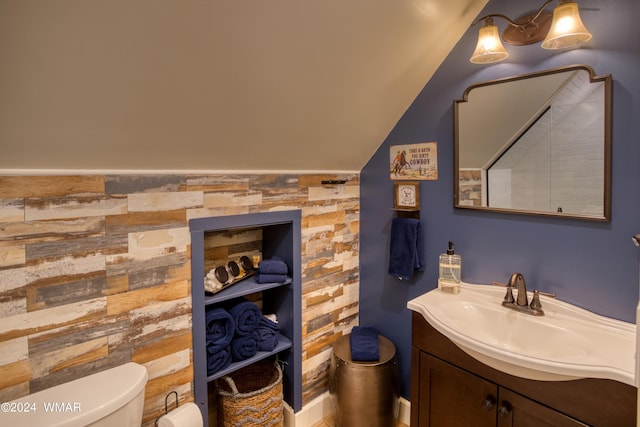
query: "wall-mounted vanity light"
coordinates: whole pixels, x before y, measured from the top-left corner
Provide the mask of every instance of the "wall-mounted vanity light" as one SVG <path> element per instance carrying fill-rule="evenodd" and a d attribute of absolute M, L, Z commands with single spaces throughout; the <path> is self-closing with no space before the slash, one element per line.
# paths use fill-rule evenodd
<path fill-rule="evenodd" d="M 542 41 L 541 46 L 546 49 L 562 49 L 578 46 L 590 40 L 592 36 L 585 27 L 581 20 L 577 3 L 570 0 L 561 0 L 551 13 L 543 10 L 554 0 L 547 0 L 537 12 L 520 17 L 514 21 L 502 14 L 490 14 L 476 20 L 471 26 L 483 21 L 483 25 L 479 31 L 477 46 L 470 59 L 471 63 L 484 64 L 498 62 L 507 58 L 509 54 L 503 46 L 502 42 L 513 45 L 527 45 Z M 510 24 L 503 33 L 501 41 L 497 26 L 493 22 L 493 17 L 507 20 Z"/>

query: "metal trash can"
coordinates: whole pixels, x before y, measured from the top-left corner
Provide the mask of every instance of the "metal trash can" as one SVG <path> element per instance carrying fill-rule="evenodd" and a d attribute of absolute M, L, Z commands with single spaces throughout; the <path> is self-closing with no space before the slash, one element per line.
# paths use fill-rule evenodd
<path fill-rule="evenodd" d="M 334 343 L 329 376 L 329 388 L 331 399 L 334 404 L 336 427 L 394 427 L 398 413 L 399 379 L 395 347 L 393 343 L 382 335 L 378 335 L 380 355 L 380 360 L 369 362 L 352 361 L 349 334 L 340 338 Z"/>

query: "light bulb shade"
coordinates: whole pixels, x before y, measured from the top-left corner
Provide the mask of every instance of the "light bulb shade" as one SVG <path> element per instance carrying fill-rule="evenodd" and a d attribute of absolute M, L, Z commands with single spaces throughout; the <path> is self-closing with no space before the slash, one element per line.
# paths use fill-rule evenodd
<path fill-rule="evenodd" d="M 541 46 L 546 49 L 560 49 L 574 47 L 590 40 L 592 36 L 582 22 L 579 13 L 579 9 L 577 3 L 571 1 L 569 2 L 561 2 L 553 11 L 553 20 L 549 31 Z"/>
<path fill-rule="evenodd" d="M 480 29 L 479 32 L 477 45 L 470 59 L 470 62 L 478 64 L 484 64 L 502 61 L 510 55 L 505 49 L 500 39 L 499 34 L 498 27 L 488 20 Z"/>

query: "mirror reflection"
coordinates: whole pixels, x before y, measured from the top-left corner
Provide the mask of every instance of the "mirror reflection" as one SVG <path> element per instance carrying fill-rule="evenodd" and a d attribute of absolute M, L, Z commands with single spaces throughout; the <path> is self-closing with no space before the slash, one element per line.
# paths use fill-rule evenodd
<path fill-rule="evenodd" d="M 472 85 L 465 91 L 463 99 L 454 101 L 455 135 L 455 207 L 604 220 L 610 218 L 610 76 L 596 77 L 588 66 L 574 66 Z"/>

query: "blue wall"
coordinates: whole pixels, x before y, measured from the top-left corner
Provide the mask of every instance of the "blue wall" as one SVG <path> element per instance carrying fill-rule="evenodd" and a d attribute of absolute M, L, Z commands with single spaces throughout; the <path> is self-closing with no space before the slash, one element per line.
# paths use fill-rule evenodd
<path fill-rule="evenodd" d="M 539 44 L 519 47 L 507 46 L 512 56 L 502 63 L 485 66 L 471 64 L 468 59 L 475 46 L 479 25 L 468 30 L 361 172 L 360 324 L 374 326 L 397 345 L 403 396 L 409 398 L 411 317 L 406 305 L 408 300 L 436 287 L 438 255 L 445 250 L 448 241 L 453 240 L 463 260 L 462 279 L 468 283 L 489 283 L 496 280 L 505 282 L 514 271 L 523 272 L 530 289 L 557 293 L 560 299 L 603 315 L 635 323 L 635 309 L 638 299 L 640 250 L 631 243 L 631 236 L 640 231 L 640 42 L 640 25 L 632 21 L 640 16 L 640 2 L 633 0 L 595 1 L 581 0 L 582 20 L 594 36 L 588 48 L 561 52 L 543 50 Z M 613 74 L 613 133 L 612 220 L 608 223 L 507 214 L 485 213 L 453 208 L 453 100 L 461 97 L 466 87 L 473 83 L 574 64 L 587 64 L 598 74 Z M 421 185 L 421 217 L 426 248 L 426 270 L 409 281 L 400 281 L 387 275 L 388 257 L 388 239 L 392 217 L 393 181 L 388 177 L 389 145 L 437 141 L 439 176 L 438 181 L 423 181 Z M 540 6 L 543 1 L 515 2 L 508 0 L 491 0 L 481 14 L 502 13 L 515 18 Z M 496 20 L 496 24 L 503 30 L 505 21 Z"/>

